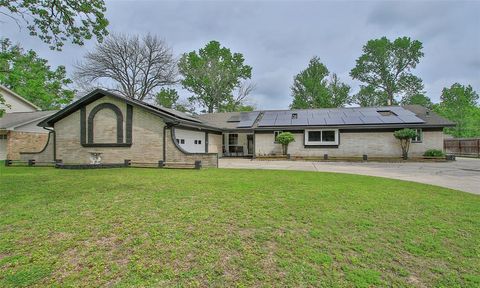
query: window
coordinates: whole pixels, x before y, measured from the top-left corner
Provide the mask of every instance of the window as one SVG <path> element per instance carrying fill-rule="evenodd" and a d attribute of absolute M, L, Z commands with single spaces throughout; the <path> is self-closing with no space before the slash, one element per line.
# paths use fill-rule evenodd
<path fill-rule="evenodd" d="M 0 135 L 0 140 L 3 140 L 1 139 L 6 140 L 7 139 L 7 135 L 5 133 L 4 135 Z"/>
<path fill-rule="evenodd" d="M 238 145 L 238 134 L 229 134 L 229 145 Z"/>
<path fill-rule="evenodd" d="M 198 140 L 194 140 L 194 144 L 198 144 Z"/>
<path fill-rule="evenodd" d="M 180 139 L 177 138 L 176 141 L 178 145 L 180 143 Z"/>
<path fill-rule="evenodd" d="M 202 141 L 200 140 L 198 140 L 198 144 L 202 144 Z"/>
<path fill-rule="evenodd" d="M 185 144 L 185 140 L 184 139 L 180 139 L 180 144 Z"/>
<path fill-rule="evenodd" d="M 274 143 L 277 143 L 277 138 L 279 134 L 283 133 L 283 131 L 274 131 Z"/>
<path fill-rule="evenodd" d="M 412 139 L 412 143 L 421 143 L 423 139 L 423 134 L 422 129 L 413 129 L 415 130 L 417 134 L 415 138 Z"/>
<path fill-rule="evenodd" d="M 298 119 L 298 114 L 296 113 L 292 113 L 291 118 L 292 119 Z"/>
<path fill-rule="evenodd" d="M 339 134 L 337 129 L 328 129 L 322 130 L 305 130 L 305 145 L 337 145 L 339 144 L 338 137 Z"/>

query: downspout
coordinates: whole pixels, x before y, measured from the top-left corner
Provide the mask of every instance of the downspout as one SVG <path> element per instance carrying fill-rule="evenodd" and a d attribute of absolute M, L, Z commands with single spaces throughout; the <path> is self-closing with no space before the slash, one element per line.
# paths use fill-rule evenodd
<path fill-rule="evenodd" d="M 48 133 L 52 133 L 53 139 L 53 153 L 54 161 L 58 160 L 56 158 L 56 134 L 54 129 L 50 129 L 46 127 L 41 127 L 44 129 L 48 131 L 50 132 Z"/>

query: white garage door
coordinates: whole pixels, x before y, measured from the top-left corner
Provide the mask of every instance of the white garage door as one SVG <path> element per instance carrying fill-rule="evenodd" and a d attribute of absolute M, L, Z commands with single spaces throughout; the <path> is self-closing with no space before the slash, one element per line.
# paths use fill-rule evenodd
<path fill-rule="evenodd" d="M 7 155 L 7 143 L 6 136 L 8 135 L 0 135 L 0 160 L 5 160 Z"/>

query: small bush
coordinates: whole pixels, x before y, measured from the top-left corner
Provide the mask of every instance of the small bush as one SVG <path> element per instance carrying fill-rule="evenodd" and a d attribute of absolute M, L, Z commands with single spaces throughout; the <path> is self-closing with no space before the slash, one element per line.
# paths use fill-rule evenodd
<path fill-rule="evenodd" d="M 444 156 L 444 155 L 443 151 L 436 149 L 430 149 L 424 152 L 423 156 L 428 157 L 440 157 Z"/>

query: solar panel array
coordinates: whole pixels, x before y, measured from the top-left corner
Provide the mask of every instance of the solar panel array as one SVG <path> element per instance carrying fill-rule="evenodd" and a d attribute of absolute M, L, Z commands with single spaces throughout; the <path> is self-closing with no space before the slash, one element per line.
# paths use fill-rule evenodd
<path fill-rule="evenodd" d="M 255 111 L 253 112 L 241 112 L 239 116 L 240 121 L 239 122 L 237 125 L 237 128 L 245 128 L 252 127 L 260 113 L 261 112 Z"/>
<path fill-rule="evenodd" d="M 401 107 L 396 106 L 394 107 L 378 107 L 356 108 L 345 108 L 301 110 L 283 111 L 265 111 L 262 118 L 258 124 L 259 127 L 292 126 L 327 126 L 350 125 L 360 125 L 367 124 L 371 125 L 380 124 L 400 124 L 405 123 L 409 124 L 418 123 L 425 123 L 422 119 L 416 117 L 414 113 Z M 392 111 L 391 115 L 383 116 L 377 111 Z M 292 114 L 297 114 L 293 118 Z M 254 122 L 248 122 L 253 124 Z M 257 114 L 255 118 L 259 115 Z"/>

